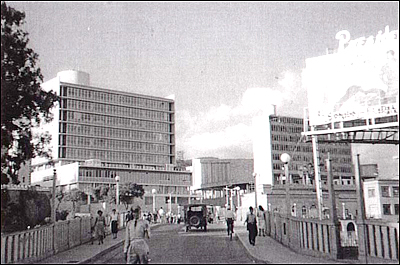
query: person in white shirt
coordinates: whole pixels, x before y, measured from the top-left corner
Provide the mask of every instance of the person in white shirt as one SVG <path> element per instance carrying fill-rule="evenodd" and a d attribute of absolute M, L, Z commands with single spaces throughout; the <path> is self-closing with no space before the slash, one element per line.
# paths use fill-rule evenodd
<path fill-rule="evenodd" d="M 233 231 L 233 227 L 235 219 L 235 214 L 230 208 L 230 206 L 227 206 L 226 214 L 225 217 L 227 225 L 227 229 L 228 235 L 229 237 L 229 227 L 230 223 L 232 227 L 232 233 L 234 233 Z"/>
<path fill-rule="evenodd" d="M 161 206 L 158 212 L 159 218 L 161 223 L 165 223 L 165 212 Z"/>
<path fill-rule="evenodd" d="M 140 218 L 141 214 L 141 210 L 139 206 L 133 210 L 133 220 L 130 220 L 127 225 L 124 246 L 124 252 L 127 264 L 136 264 L 138 263 L 143 264 L 147 264 L 149 260 L 149 248 L 145 238 L 150 239 L 150 226 L 148 221 Z"/>
<path fill-rule="evenodd" d="M 255 245 L 255 241 L 257 230 L 257 222 L 256 217 L 253 212 L 253 207 L 250 206 L 249 208 L 250 212 L 248 213 L 246 218 L 245 223 L 247 223 L 247 229 L 249 232 L 249 240 L 250 244 L 254 246 Z"/>

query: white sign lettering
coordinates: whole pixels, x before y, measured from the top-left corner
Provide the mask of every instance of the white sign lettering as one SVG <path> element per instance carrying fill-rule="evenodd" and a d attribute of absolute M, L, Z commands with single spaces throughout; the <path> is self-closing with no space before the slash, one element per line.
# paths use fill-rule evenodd
<path fill-rule="evenodd" d="M 354 40 L 350 40 L 350 35 L 349 31 L 345 30 L 340 31 L 336 34 L 335 38 L 339 41 L 338 52 L 350 50 L 357 48 L 363 47 L 367 47 L 372 45 L 386 42 L 396 40 L 398 39 L 398 30 L 389 31 L 389 26 L 385 26 L 385 32 L 379 31 L 375 38 L 373 35 L 367 38 L 363 37 L 358 38 Z"/>

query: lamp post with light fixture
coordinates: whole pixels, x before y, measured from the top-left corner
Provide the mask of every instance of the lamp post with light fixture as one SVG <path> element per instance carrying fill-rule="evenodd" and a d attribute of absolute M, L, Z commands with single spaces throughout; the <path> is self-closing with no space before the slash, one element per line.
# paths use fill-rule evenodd
<path fill-rule="evenodd" d="M 119 197 L 119 184 L 120 178 L 118 175 L 115 177 L 116 183 L 116 203 L 117 207 L 119 204 L 119 200 L 120 202 Z"/>
<path fill-rule="evenodd" d="M 153 213 L 156 213 L 156 208 L 155 199 L 157 191 L 156 189 L 152 189 L 153 199 Z"/>
<path fill-rule="evenodd" d="M 55 205 L 56 195 L 56 191 L 57 173 L 55 167 L 53 170 L 53 175 L 52 192 L 52 206 L 51 219 L 52 223 L 55 223 L 56 221 L 56 209 Z"/>
<path fill-rule="evenodd" d="M 291 180 L 289 174 L 289 169 L 288 165 L 291 159 L 290 155 L 286 153 L 284 153 L 280 156 L 280 160 L 284 163 L 285 179 L 286 200 L 286 205 L 287 223 L 287 227 L 286 229 L 287 233 L 287 237 L 290 244 L 290 214 L 291 210 L 290 193 L 290 186 Z"/>

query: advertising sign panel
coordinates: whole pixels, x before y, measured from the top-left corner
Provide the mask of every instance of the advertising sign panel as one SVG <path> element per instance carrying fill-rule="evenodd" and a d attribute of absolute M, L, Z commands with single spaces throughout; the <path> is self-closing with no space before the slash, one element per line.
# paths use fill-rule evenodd
<path fill-rule="evenodd" d="M 306 87 L 308 96 L 309 120 L 311 126 L 355 120 L 377 118 L 397 115 L 398 111 L 399 77 L 399 53 L 398 30 L 389 31 L 388 25 L 383 32 L 379 31 L 377 36 L 363 37 L 350 41 L 350 32 L 341 30 L 336 36 L 339 42 L 339 46 L 336 53 L 329 54 L 319 57 L 306 59 L 306 67 L 303 72 L 303 83 Z"/>

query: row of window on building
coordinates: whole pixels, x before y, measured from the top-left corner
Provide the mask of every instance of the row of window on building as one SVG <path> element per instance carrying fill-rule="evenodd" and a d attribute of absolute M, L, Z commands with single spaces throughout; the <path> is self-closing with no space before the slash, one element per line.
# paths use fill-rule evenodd
<path fill-rule="evenodd" d="M 310 173 L 312 172 L 310 169 L 306 168 L 304 164 L 291 163 L 288 165 L 290 171 L 308 172 Z M 344 165 L 333 165 L 332 168 L 334 173 L 352 173 L 352 168 L 349 164 L 348 166 Z M 273 164 L 273 169 L 275 170 L 279 170 L 283 171 L 283 163 L 279 161 L 280 162 L 274 163 Z"/>
<path fill-rule="evenodd" d="M 145 119 L 161 121 L 171 121 L 171 114 L 167 112 L 156 111 L 131 107 L 126 107 L 106 104 L 89 102 L 80 100 L 76 100 L 68 99 L 70 100 L 63 99 L 61 102 L 61 110 L 75 111 L 73 110 L 95 113 L 99 113 L 103 115 L 115 115 L 128 117 L 132 117 L 141 119 Z"/>
<path fill-rule="evenodd" d="M 135 163 L 164 164 L 172 164 L 172 157 L 167 155 L 160 155 L 137 153 L 117 151 L 110 151 L 98 150 L 83 148 L 75 148 L 59 147 L 59 156 L 60 158 L 80 160 L 95 159 L 99 159 L 103 161 L 111 161 L 125 163 L 130 163 L 131 161 L 135 161 Z"/>
<path fill-rule="evenodd" d="M 271 127 L 272 131 L 275 132 L 280 132 L 295 133 L 299 133 L 299 134 L 303 131 L 303 127 L 295 126 L 282 125 L 278 125 L 272 124 Z"/>
<path fill-rule="evenodd" d="M 140 129 L 156 131 L 165 132 L 169 132 L 171 129 L 171 123 L 149 121 L 147 120 L 140 120 L 128 118 L 125 118 L 118 116 L 102 115 L 68 111 L 60 111 L 60 120 L 64 121 L 96 125 L 109 126 L 119 126 L 125 128 Z"/>
<path fill-rule="evenodd" d="M 291 160 L 291 161 L 300 162 L 305 162 L 304 164 L 312 163 L 313 161 L 312 153 L 302 154 L 296 154 L 296 153 L 292 155 Z M 350 165 L 352 164 L 352 160 L 351 157 L 345 156 L 341 156 L 339 157 L 331 157 L 331 159 L 332 163 L 341 164 L 346 164 Z M 273 153 L 272 155 L 272 159 L 276 161 L 280 161 L 280 159 L 281 153 Z"/>
<path fill-rule="evenodd" d="M 60 133 L 63 133 L 71 135 L 92 136 L 97 137 L 121 139 L 129 139 L 133 141 L 145 141 L 163 143 L 172 143 L 172 136 L 168 133 L 164 133 L 145 131 L 139 131 L 133 130 L 123 129 L 112 127 L 100 127 L 85 125 L 61 123 L 60 126 Z"/>
<path fill-rule="evenodd" d="M 277 151 L 297 152 L 312 153 L 313 151 L 312 147 L 311 145 L 307 145 L 301 144 L 302 145 L 297 145 L 293 142 L 292 144 L 272 143 L 272 150 Z M 320 153 L 330 153 L 333 155 L 339 155 L 350 156 L 351 154 L 351 150 L 348 146 L 340 148 L 340 146 L 335 146 L 331 148 L 326 148 L 322 146 L 320 148 Z"/>
<path fill-rule="evenodd" d="M 303 123 L 303 119 L 300 118 L 288 117 L 271 116 L 271 118 L 270 119 L 275 122 L 287 124 L 293 124 L 302 125 Z"/>
<path fill-rule="evenodd" d="M 131 171 L 109 170 L 98 169 L 84 168 L 79 168 L 79 181 L 91 181 L 96 182 L 108 179 L 110 182 L 115 183 L 115 178 L 117 175 L 123 180 L 129 180 L 129 182 L 144 184 L 154 183 L 167 185 L 166 184 L 179 186 L 186 187 L 190 184 L 190 174 L 173 174 L 166 172 L 153 172 L 137 171 L 129 172 Z M 153 188 L 156 188 L 160 185 L 157 185 Z"/>
<path fill-rule="evenodd" d="M 149 143 L 140 142 L 134 141 L 121 140 L 98 138 L 92 137 L 70 136 L 60 135 L 60 145 L 68 147 L 88 147 L 99 150 L 119 150 L 139 152 L 147 153 L 160 154 L 170 154 L 170 145 Z"/>
<path fill-rule="evenodd" d="M 381 186 L 381 197 L 399 197 L 399 186 Z M 374 188 L 368 188 L 368 197 L 371 198 L 376 197 L 376 189 Z"/>
<path fill-rule="evenodd" d="M 142 97 L 131 95 L 121 95 L 121 92 L 103 91 L 93 89 L 87 89 L 75 87 L 65 86 L 61 86 L 61 96 L 66 97 L 89 99 L 94 101 L 112 103 L 121 105 L 132 106 L 138 106 L 147 108 L 165 110 L 170 111 L 171 107 L 169 103 L 161 100 L 154 99 L 150 99 Z"/>

